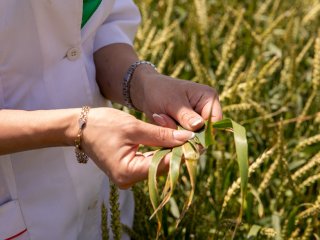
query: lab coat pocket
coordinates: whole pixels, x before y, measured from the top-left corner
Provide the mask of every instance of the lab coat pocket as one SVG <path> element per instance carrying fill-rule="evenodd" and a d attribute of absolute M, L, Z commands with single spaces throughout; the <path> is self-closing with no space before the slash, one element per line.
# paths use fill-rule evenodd
<path fill-rule="evenodd" d="M 18 200 L 15 200 L 7 202 L 0 206 L 0 239 L 9 240 L 29 240 L 30 238 L 25 224 L 23 218 L 19 204 Z"/>

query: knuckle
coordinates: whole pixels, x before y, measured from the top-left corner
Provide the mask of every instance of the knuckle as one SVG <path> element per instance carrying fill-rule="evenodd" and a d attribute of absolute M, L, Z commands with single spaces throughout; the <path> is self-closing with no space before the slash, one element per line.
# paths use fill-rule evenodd
<path fill-rule="evenodd" d="M 162 128 L 158 127 L 160 128 L 157 128 L 155 136 L 157 140 L 162 141 L 162 142 L 166 140 L 168 138 L 168 134 L 166 130 L 167 129 Z"/>
<path fill-rule="evenodd" d="M 127 135 L 125 136 L 131 137 L 135 135 L 136 133 L 137 128 L 139 128 L 139 121 L 135 120 L 137 119 L 132 119 L 131 121 L 127 121 L 126 123 L 122 125 L 122 134 Z M 132 121 L 133 120 L 135 121 Z"/>
<path fill-rule="evenodd" d="M 211 88 L 211 94 L 215 97 L 213 98 L 218 98 L 219 96 L 219 94 L 217 90 L 213 88 Z"/>
<path fill-rule="evenodd" d="M 212 87 L 206 85 L 202 86 L 204 87 L 203 91 L 210 95 L 216 95 L 214 96 L 218 95 L 218 93 L 216 89 Z"/>
<path fill-rule="evenodd" d="M 187 122 L 192 118 L 192 114 L 191 114 L 188 112 L 182 112 L 180 116 L 181 116 L 182 123 L 183 122 Z"/>

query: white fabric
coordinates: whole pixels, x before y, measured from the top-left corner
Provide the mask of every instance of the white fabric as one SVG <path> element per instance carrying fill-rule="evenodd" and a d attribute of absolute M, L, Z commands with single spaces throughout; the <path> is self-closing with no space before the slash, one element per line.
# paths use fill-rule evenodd
<path fill-rule="evenodd" d="M 16 236 L 15 240 L 16 239 L 22 240 L 26 240 L 30 239 L 28 235 L 28 232 L 25 231 L 26 229 L 25 223 L 24 223 L 22 214 L 21 213 L 19 205 L 17 201 L 13 200 L 1 205 L 0 210 L 0 219 L 1 223 L 5 225 L 5 227 L 1 227 L 0 232 L 0 239 L 7 239 Z"/>
<path fill-rule="evenodd" d="M 27 110 L 68 108 L 86 105 L 94 106 L 105 106 L 105 100 L 100 93 L 95 78 L 95 69 L 93 59 L 93 51 L 112 43 L 131 43 L 138 24 L 140 20 L 139 12 L 131 0 L 102 0 L 101 4 L 81 31 L 80 27 L 82 16 L 82 0 L 0 0 L 0 109 L 22 109 Z M 28 231 L 26 234 L 33 240 L 52 239 L 100 239 L 100 208 L 102 193 L 109 190 L 101 187 L 105 176 L 92 161 L 85 165 L 80 165 L 76 161 L 72 147 L 62 147 L 35 150 L 12 154 L 0 157 L 0 173 L 7 186 L 2 188 L 0 199 L 6 199 L 9 191 L 12 200 L 20 207 L 13 210 L 12 214 L 18 210 Z M 5 203 L 0 206 L 0 233 L 7 229 L 3 214 Z M 133 207 L 122 212 L 124 221 L 129 225 L 132 221 L 132 216 Z M 131 193 L 126 191 L 120 199 L 130 199 L 129 206 L 133 206 Z M 73 59 L 70 59 L 70 48 L 75 55 Z"/>

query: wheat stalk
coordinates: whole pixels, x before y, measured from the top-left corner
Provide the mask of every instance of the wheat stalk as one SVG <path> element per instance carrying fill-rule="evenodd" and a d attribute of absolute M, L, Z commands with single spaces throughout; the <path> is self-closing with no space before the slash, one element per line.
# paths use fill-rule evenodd
<path fill-rule="evenodd" d="M 241 91 L 237 91 L 240 90 L 242 90 L 244 86 L 239 83 L 244 79 L 245 79 L 246 74 L 245 72 L 241 72 L 237 77 L 233 84 L 229 89 L 225 89 L 221 94 L 219 98 L 221 102 L 228 98 L 230 99 L 234 97 L 234 95 Z M 236 91 L 237 93 L 235 93 Z"/>
<path fill-rule="evenodd" d="M 256 159 L 256 161 L 251 164 L 249 168 L 249 172 L 248 177 L 250 177 L 252 173 L 253 173 L 260 167 L 262 163 L 264 163 L 266 159 L 270 158 L 274 153 L 276 149 L 276 146 L 275 146 L 270 149 L 264 152 L 261 156 Z M 233 182 L 233 183 L 229 189 L 228 189 L 223 201 L 220 217 L 221 218 L 227 206 L 229 201 L 231 200 L 232 196 L 234 196 L 240 188 L 240 178 L 237 179 L 237 180 Z"/>
<path fill-rule="evenodd" d="M 317 199 L 315 202 L 315 205 L 319 205 L 320 207 L 320 194 L 318 194 Z"/>
<path fill-rule="evenodd" d="M 271 75 L 273 74 L 275 70 L 279 65 L 279 56 L 274 56 L 263 66 L 258 74 L 258 79 L 262 79 L 269 75 Z M 270 73 L 270 69 L 272 70 Z M 276 67 L 274 67 L 275 65 Z"/>
<path fill-rule="evenodd" d="M 268 39 L 267 38 L 280 23 L 285 19 L 289 17 L 292 13 L 292 11 L 287 11 L 283 13 L 279 16 L 272 22 L 270 23 L 268 28 L 260 35 L 260 39 L 264 40 Z"/>
<path fill-rule="evenodd" d="M 194 2 L 197 18 L 200 20 L 198 21 L 199 25 L 200 35 L 204 35 L 207 33 L 209 24 L 208 23 L 207 5 L 206 1 L 204 0 L 194 0 Z"/>
<path fill-rule="evenodd" d="M 316 41 L 315 42 L 315 54 L 313 62 L 313 69 L 312 86 L 312 90 L 311 94 L 308 99 L 304 107 L 300 116 L 306 116 L 308 111 L 312 104 L 316 96 L 317 96 L 320 83 L 320 37 L 317 37 Z M 299 128 L 301 124 L 301 121 L 298 121 L 297 124 L 297 128 Z"/>
<path fill-rule="evenodd" d="M 291 89 L 292 85 L 292 81 L 293 77 L 290 70 L 291 70 L 292 66 L 292 61 L 290 57 L 286 57 L 284 61 L 284 66 L 281 72 L 280 84 L 281 83 L 286 85 L 288 89 Z"/>
<path fill-rule="evenodd" d="M 241 70 L 241 69 L 245 63 L 245 59 L 244 56 L 241 56 L 234 65 L 225 83 L 224 88 L 225 89 L 229 89 L 234 82 L 234 81 Z"/>
<path fill-rule="evenodd" d="M 202 65 L 200 59 L 200 55 L 196 46 L 197 42 L 196 41 L 196 36 L 194 35 L 192 35 L 191 40 L 191 46 L 189 55 L 191 62 L 192 66 L 199 81 L 200 81 L 205 78 L 204 77 L 201 66 Z"/>
<path fill-rule="evenodd" d="M 264 176 L 263 179 L 258 188 L 258 193 L 261 195 L 268 186 L 270 182 L 272 177 L 276 171 L 280 161 L 280 158 L 279 155 L 271 165 L 270 167 Z"/>
<path fill-rule="evenodd" d="M 175 65 L 174 70 L 170 76 L 174 78 L 178 77 L 181 72 L 185 66 L 186 64 L 186 62 L 184 61 L 180 61 Z"/>
<path fill-rule="evenodd" d="M 288 231 L 288 227 L 289 221 L 288 219 L 285 219 L 284 224 L 282 226 L 281 233 L 281 237 L 282 239 L 286 239 Z"/>
<path fill-rule="evenodd" d="M 298 186 L 301 192 L 304 188 L 305 188 L 310 186 L 316 182 L 316 181 L 320 180 L 320 173 L 317 174 L 309 177 Z"/>
<path fill-rule="evenodd" d="M 259 235 L 265 236 L 269 238 L 273 238 L 276 237 L 277 233 L 276 232 L 273 228 L 262 228 L 259 233 Z"/>
<path fill-rule="evenodd" d="M 103 202 L 102 204 L 101 209 L 101 228 L 102 236 L 102 240 L 107 240 L 109 239 L 109 235 L 108 220 L 108 210 L 105 206 Z"/>
<path fill-rule="evenodd" d="M 274 0 L 267 0 L 263 2 L 258 9 L 254 16 L 255 19 L 259 19 L 261 16 L 262 15 L 264 14 L 269 7 L 270 5 L 273 1 Z"/>
<path fill-rule="evenodd" d="M 202 50 L 202 54 L 204 57 L 204 63 L 208 68 L 209 66 L 209 52 L 210 52 L 209 48 L 208 29 L 209 23 L 208 25 L 207 2 L 206 0 L 194 0 L 195 7 L 196 13 L 199 32 L 200 38 L 200 42 Z"/>
<path fill-rule="evenodd" d="M 150 19 L 148 19 L 143 22 L 145 23 L 141 25 L 138 29 L 136 36 L 136 39 L 139 41 L 135 41 L 135 44 L 140 43 L 138 42 L 143 41 L 148 32 L 149 32 L 152 25 L 152 20 Z M 139 49 L 138 47 L 137 45 L 137 49 Z"/>
<path fill-rule="evenodd" d="M 238 13 L 236 21 L 232 29 L 231 30 L 229 35 L 227 39 L 224 43 L 222 47 L 221 61 L 219 63 L 218 67 L 216 71 L 216 75 L 219 76 L 221 75 L 224 68 L 228 61 L 232 56 L 232 52 L 234 49 L 236 45 L 235 38 L 236 40 L 236 35 L 239 30 L 240 25 L 243 19 L 243 16 L 245 11 L 243 9 L 238 12 Z"/>
<path fill-rule="evenodd" d="M 212 32 L 213 34 L 212 33 L 212 38 L 218 39 L 221 35 L 225 27 L 230 19 L 229 13 L 228 12 L 224 13 L 224 14 L 219 22 L 219 24 L 216 30 Z"/>
<path fill-rule="evenodd" d="M 300 228 L 296 228 L 291 234 L 289 238 L 287 239 L 290 240 L 297 240 L 300 233 Z"/>
<path fill-rule="evenodd" d="M 311 10 L 304 16 L 302 20 L 302 24 L 305 25 L 309 23 L 311 21 L 317 17 L 320 10 L 320 4 L 319 2 L 316 6 L 312 6 Z"/>
<path fill-rule="evenodd" d="M 236 104 L 228 105 L 224 107 L 223 108 L 223 112 L 227 112 L 236 111 L 246 111 L 251 109 L 252 105 L 248 103 L 239 103 L 241 104 Z"/>
<path fill-rule="evenodd" d="M 300 65 L 300 64 L 304 57 L 311 47 L 314 42 L 314 38 L 310 38 L 306 44 L 304 46 L 301 51 L 298 55 L 296 59 L 296 64 L 297 66 Z"/>
<path fill-rule="evenodd" d="M 315 42 L 315 52 L 313 68 L 314 68 L 313 70 L 312 87 L 314 91 L 317 91 L 319 89 L 320 81 L 320 31 L 319 29 L 319 33 L 317 38 Z"/>
<path fill-rule="evenodd" d="M 156 26 L 152 27 L 150 31 L 149 31 L 147 36 L 144 42 L 143 41 L 143 46 L 140 51 L 139 53 L 139 57 L 140 59 L 144 59 L 146 58 L 148 54 L 149 48 L 153 40 L 157 30 Z"/>
<path fill-rule="evenodd" d="M 175 30 L 176 32 L 179 25 L 179 22 L 177 21 L 173 21 L 172 24 L 169 25 L 164 27 L 165 28 L 161 31 L 158 31 L 158 33 L 155 38 L 155 39 L 151 44 L 151 48 L 153 48 L 164 43 L 169 42 L 169 40 L 175 36 Z"/>
<path fill-rule="evenodd" d="M 303 140 L 298 143 L 298 144 L 294 150 L 295 151 L 299 151 L 309 146 L 320 142 L 320 134 L 318 134 L 316 135 L 311 137 Z"/>
<path fill-rule="evenodd" d="M 302 167 L 299 168 L 292 176 L 293 180 L 296 181 L 300 178 L 307 174 L 308 172 L 309 171 L 313 169 L 315 165 L 320 165 L 320 152 L 313 156 L 309 162 Z"/>
<path fill-rule="evenodd" d="M 268 111 L 265 110 L 260 104 L 256 102 L 251 99 L 247 99 L 247 102 L 252 105 L 252 108 L 253 106 L 255 110 L 263 117 L 268 116 Z"/>
<path fill-rule="evenodd" d="M 163 54 L 162 58 L 161 59 L 157 65 L 157 72 L 158 70 L 161 74 L 162 73 L 166 65 L 166 62 L 167 64 L 169 58 L 171 57 L 174 45 L 174 42 L 169 42 L 169 44 L 164 53 Z"/>
<path fill-rule="evenodd" d="M 259 35 L 251 26 L 246 20 L 243 20 L 243 23 L 244 25 L 250 33 L 254 40 L 259 44 L 263 43 L 262 42 L 262 40 Z"/>
<path fill-rule="evenodd" d="M 111 210 L 110 209 L 111 215 L 111 227 L 113 235 L 113 239 L 118 240 L 122 239 L 121 238 L 121 229 L 119 201 L 119 194 L 118 189 L 116 185 L 110 181 L 110 185 L 109 202 Z"/>
<path fill-rule="evenodd" d="M 310 239 L 313 232 L 313 229 L 312 220 L 310 217 L 307 221 L 307 226 L 304 231 L 303 236 L 302 235 L 301 240 L 308 240 Z"/>
<path fill-rule="evenodd" d="M 301 220 L 311 217 L 320 213 L 320 205 L 314 205 L 310 207 L 300 213 L 296 216 L 296 223 L 294 224 L 298 225 Z"/>
<path fill-rule="evenodd" d="M 270 18 L 268 19 L 274 19 L 274 15 L 275 16 L 277 11 L 278 11 L 280 3 L 281 3 L 281 0 L 274 0 L 273 3 L 270 14 L 268 17 Z M 270 25 L 270 20 L 269 23 Z"/>
<path fill-rule="evenodd" d="M 174 4 L 174 0 L 168 0 L 167 2 L 166 0 L 167 6 L 166 11 L 164 17 L 163 23 L 165 27 L 169 25 L 171 16 L 172 14 Z"/>

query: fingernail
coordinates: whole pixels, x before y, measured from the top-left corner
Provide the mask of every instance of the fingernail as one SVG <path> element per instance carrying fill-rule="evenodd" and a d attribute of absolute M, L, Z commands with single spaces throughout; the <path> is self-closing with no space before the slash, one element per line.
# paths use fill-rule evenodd
<path fill-rule="evenodd" d="M 155 122 L 162 126 L 165 126 L 166 124 L 166 123 L 163 117 L 155 113 L 152 115 L 152 116 Z"/>
<path fill-rule="evenodd" d="M 174 132 L 173 130 L 173 135 L 174 139 L 181 141 L 186 141 L 191 139 L 195 137 L 195 133 L 190 131 L 184 130 L 175 130 Z"/>
<path fill-rule="evenodd" d="M 202 121 L 202 118 L 197 118 L 199 117 L 195 118 L 194 118 L 190 120 L 190 124 L 192 127 L 196 127 L 197 126 L 201 123 L 202 123 L 203 119 Z"/>

